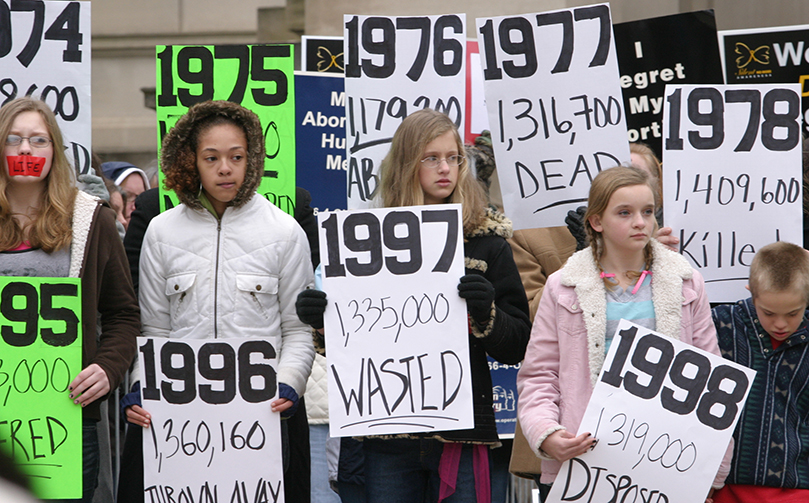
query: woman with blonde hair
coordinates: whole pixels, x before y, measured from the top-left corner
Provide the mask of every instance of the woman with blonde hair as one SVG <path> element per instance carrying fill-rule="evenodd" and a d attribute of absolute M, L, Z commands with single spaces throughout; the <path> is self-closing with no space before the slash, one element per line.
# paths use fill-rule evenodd
<path fill-rule="evenodd" d="M 14 100 L 0 108 L 0 138 L 4 139 L 3 168 L 0 172 L 0 272 L 3 276 L 66 277 L 80 278 L 82 301 L 82 369 L 68 387 L 69 398 L 83 409 L 83 501 L 91 501 L 97 484 L 99 453 L 96 424 L 100 417 L 100 404 L 122 380 L 136 352 L 136 340 L 140 326 L 138 305 L 134 293 L 124 250 L 116 229 L 114 212 L 96 199 L 77 190 L 74 172 L 64 154 L 63 140 L 53 112 L 41 101 L 27 97 Z M 97 336 L 97 319 L 100 319 L 100 335 Z"/>
<path fill-rule="evenodd" d="M 447 115 L 425 108 L 404 119 L 394 135 L 390 150 L 381 166 L 380 200 L 385 207 L 458 203 L 462 205 L 466 274 L 459 279 L 458 294 L 466 300 L 469 320 L 469 344 L 474 402 L 474 429 L 411 434 L 394 438 L 368 437 L 364 438 L 366 496 L 369 502 L 411 502 L 415 501 L 490 502 L 490 483 L 488 449 L 499 444 L 492 405 L 492 386 L 486 354 L 503 363 L 515 364 L 522 360 L 530 326 L 527 301 L 506 237 L 512 236 L 511 223 L 502 215 L 488 208 L 481 188 L 471 173 L 457 129 Z M 298 296 L 298 316 L 315 328 L 322 328 L 326 299 L 325 293 L 309 290 Z"/>
<path fill-rule="evenodd" d="M 590 246 L 572 255 L 562 269 L 549 276 L 540 300 L 524 362 L 518 374 L 518 416 L 524 435 L 535 454 L 542 460 L 540 494 L 546 496 L 563 462 L 582 454 L 596 444 L 589 432 L 577 432 L 619 321 L 623 318 L 662 334 L 719 355 L 716 335 L 702 277 L 682 256 L 660 244 L 653 236 L 658 229 L 654 215 L 659 203 L 653 180 L 647 172 L 633 167 L 616 167 L 602 171 L 593 179 L 584 222 Z M 714 488 L 721 487 L 729 471 L 730 446 L 714 482 Z"/>

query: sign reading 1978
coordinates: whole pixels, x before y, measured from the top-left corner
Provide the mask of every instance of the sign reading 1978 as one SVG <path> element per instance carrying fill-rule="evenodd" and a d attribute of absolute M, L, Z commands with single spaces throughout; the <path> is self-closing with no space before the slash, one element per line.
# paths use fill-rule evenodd
<path fill-rule="evenodd" d="M 48 499 L 81 497 L 82 410 L 68 398 L 68 386 L 81 370 L 82 359 L 81 324 L 81 286 L 78 278 L 50 278 L 0 277 L 0 448 L 11 457 L 30 479 L 37 496 Z"/>
<path fill-rule="evenodd" d="M 744 296 L 750 262 L 758 247 L 780 240 L 802 244 L 802 216 L 801 111 L 799 84 L 760 84 L 756 85 L 668 85 L 665 90 L 663 145 L 666 168 L 663 172 L 664 217 L 666 224 L 679 229 L 680 251 L 705 278 L 708 295 L 713 302 L 730 302 Z"/>

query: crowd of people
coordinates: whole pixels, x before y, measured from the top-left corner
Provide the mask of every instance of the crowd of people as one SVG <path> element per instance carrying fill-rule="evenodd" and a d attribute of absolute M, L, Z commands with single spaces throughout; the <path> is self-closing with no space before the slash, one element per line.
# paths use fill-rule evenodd
<path fill-rule="evenodd" d="M 705 501 L 724 502 L 809 501 L 809 380 L 807 318 L 809 299 L 809 255 L 799 246 L 779 241 L 759 250 L 749 270 L 750 298 L 711 309 L 702 276 L 676 251 L 671 229 L 661 226 L 660 163 L 648 147 L 634 144 L 627 164 L 602 171 L 593 179 L 587 206 L 570 212 L 565 226 L 514 232 L 487 183 L 495 170 L 490 144 L 465 146 L 452 120 L 428 108 L 404 118 L 380 167 L 379 205 L 385 207 L 461 204 L 466 274 L 458 278 L 457 292 L 466 305 L 475 427 L 461 430 L 330 440 L 328 472 L 342 502 L 493 502 L 506 498 L 497 476 L 504 467 L 497 433 L 487 355 L 504 364 L 522 363 L 517 379 L 519 423 L 511 454 L 511 472 L 534 478 L 544 499 L 564 462 L 593 448 L 598 439 L 578 429 L 620 318 L 625 320 L 759 371 L 730 444 L 716 447 L 725 453 Z M 82 289 L 82 370 L 72 379 L 67 393 L 83 416 L 83 502 L 93 502 L 103 456 L 99 443 L 100 404 L 121 385 L 128 370 L 137 377 L 136 336 L 205 340 L 229 336 L 277 338 L 278 397 L 269 404 L 272 413 L 280 415 L 286 502 L 321 501 L 326 470 L 311 470 L 328 456 L 322 422 L 314 421 L 311 452 L 305 397 L 310 397 L 310 415 L 324 407 L 324 313 L 330 297 L 318 280 L 317 228 L 307 192 L 298 188 L 295 216 L 287 215 L 256 193 L 266 157 L 261 123 L 255 113 L 228 101 L 208 101 L 192 106 L 163 139 L 160 162 L 164 188 L 173 190 L 182 204 L 159 214 L 157 183 L 138 167 L 121 161 L 98 164 L 102 199 L 79 190 L 75 173 L 65 157 L 62 137 L 52 111 L 36 98 L 18 98 L 0 107 L 0 137 L 4 138 L 4 168 L 0 174 L 0 270 L 4 276 L 80 278 Z M 144 502 L 141 437 L 152 425 L 135 376 L 120 406 L 128 424 L 116 500 Z M 40 168 L 20 174 L 9 167 L 19 161 Z M 11 478 L 13 484 L 25 486 L 25 478 Z"/>

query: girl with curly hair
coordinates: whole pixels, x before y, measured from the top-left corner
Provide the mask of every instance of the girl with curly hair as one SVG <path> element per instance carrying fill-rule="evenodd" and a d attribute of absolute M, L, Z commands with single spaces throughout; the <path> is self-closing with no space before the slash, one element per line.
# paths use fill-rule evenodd
<path fill-rule="evenodd" d="M 237 104 L 225 101 L 207 101 L 192 106 L 163 139 L 161 158 L 165 186 L 175 191 L 181 204 L 153 218 L 145 234 L 140 255 L 139 293 L 144 337 L 207 339 L 241 337 L 269 338 L 274 341 L 278 357 L 277 372 L 280 397 L 271 403 L 272 411 L 287 417 L 294 413 L 310 372 L 314 354 L 310 329 L 294 314 L 297 293 L 314 283 L 308 240 L 296 221 L 255 192 L 264 173 L 265 148 L 261 125 L 255 114 Z M 125 408 L 127 421 L 148 429 L 152 418 L 139 402 Z M 139 379 L 136 367 L 132 375 Z"/>

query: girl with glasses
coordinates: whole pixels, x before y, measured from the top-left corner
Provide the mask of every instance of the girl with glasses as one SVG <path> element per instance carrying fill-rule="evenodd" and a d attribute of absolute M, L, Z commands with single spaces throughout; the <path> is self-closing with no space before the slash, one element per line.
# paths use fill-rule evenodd
<path fill-rule="evenodd" d="M 466 274 L 459 279 L 458 294 L 467 301 L 469 324 L 469 345 L 474 401 L 474 429 L 401 435 L 394 438 L 368 437 L 364 439 L 366 497 L 368 502 L 489 502 L 491 498 L 488 449 L 499 444 L 493 409 L 492 384 L 486 354 L 503 363 L 514 364 L 522 361 L 530 329 L 527 300 L 506 238 L 512 235 L 511 223 L 502 215 L 488 208 L 482 190 L 463 156 L 464 148 L 455 124 L 444 114 L 426 109 L 414 113 L 404 119 L 394 135 L 389 153 L 382 162 L 380 196 L 383 207 L 458 203 L 462 205 Z M 299 294 L 298 315 L 315 328 L 322 328 L 326 299 L 324 292 L 308 290 Z"/>
<path fill-rule="evenodd" d="M 0 108 L 0 138 L 4 139 L 3 159 L 0 171 L 0 276 L 71 277 L 81 279 L 82 319 L 80 332 L 83 353 L 82 368 L 73 378 L 66 393 L 76 406 L 83 408 L 83 496 L 80 501 L 91 502 L 97 484 L 99 461 L 98 437 L 95 425 L 100 418 L 100 404 L 120 383 L 136 352 L 136 341 L 140 328 L 140 315 L 123 246 L 116 229 L 114 212 L 96 199 L 77 190 L 75 173 L 65 156 L 62 136 L 52 111 L 41 101 L 27 97 L 14 100 Z M 100 334 L 97 338 L 97 320 L 100 320 Z"/>

